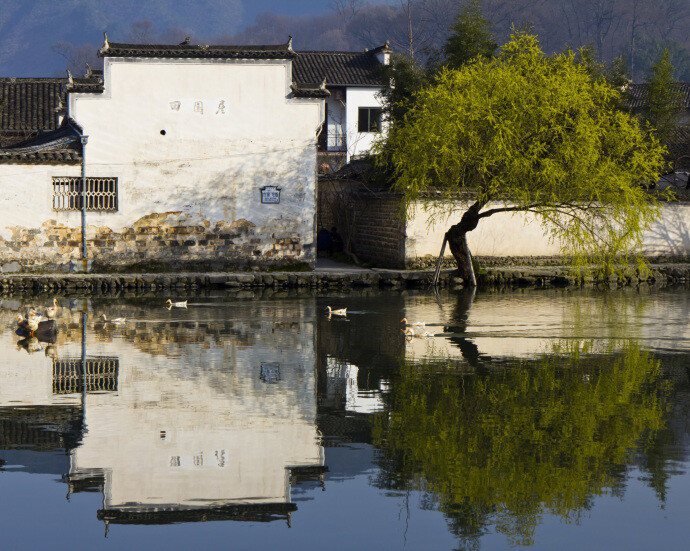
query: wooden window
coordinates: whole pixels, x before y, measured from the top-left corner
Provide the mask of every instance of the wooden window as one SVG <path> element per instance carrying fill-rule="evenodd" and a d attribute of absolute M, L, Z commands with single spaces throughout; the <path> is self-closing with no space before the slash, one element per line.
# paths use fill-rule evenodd
<path fill-rule="evenodd" d="M 358 113 L 358 132 L 380 132 L 381 130 L 382 108 L 360 107 Z"/>
<path fill-rule="evenodd" d="M 109 211 L 113 212 L 118 210 L 118 178 L 86 178 L 86 211 Z M 53 177 L 53 211 L 82 211 L 82 177 Z"/>

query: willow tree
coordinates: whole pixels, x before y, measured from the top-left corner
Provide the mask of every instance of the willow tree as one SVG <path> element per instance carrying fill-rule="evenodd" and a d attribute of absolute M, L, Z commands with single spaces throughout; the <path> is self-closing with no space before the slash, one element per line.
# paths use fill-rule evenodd
<path fill-rule="evenodd" d="M 512 544 L 531 545 L 535 529 L 547 513 L 568 521 L 577 521 L 591 505 L 592 497 L 609 494 L 623 496 L 626 467 L 636 451 L 647 451 L 665 425 L 669 387 L 663 378 L 659 361 L 633 343 L 626 343 L 620 352 L 602 355 L 580 355 L 576 350 L 568 355 L 521 361 L 501 370 L 497 365 L 481 374 L 460 374 L 452 361 L 429 363 L 403 362 L 399 375 L 392 380 L 385 411 L 373 417 L 372 436 L 381 470 L 373 483 L 387 489 L 422 491 L 427 503 L 431 503 L 448 517 L 456 534 L 469 542 L 478 540 L 491 527 L 509 537 Z"/>
<path fill-rule="evenodd" d="M 563 254 L 581 265 L 592 261 L 610 268 L 622 258 L 627 262 L 641 242 L 642 235 L 658 215 L 658 204 L 645 191 L 645 183 L 656 182 L 663 163 L 663 148 L 656 139 L 643 131 L 635 118 L 617 108 L 620 92 L 604 80 L 592 78 L 571 52 L 547 57 L 541 50 L 536 36 L 516 33 L 494 58 L 479 57 L 457 70 L 442 70 L 433 84 L 421 91 L 401 124 L 393 125 L 386 141 L 380 145 L 380 159 L 394 175 L 393 189 L 402 193 L 407 207 L 421 203 L 429 207 L 441 204 L 465 207 L 463 216 L 445 235 L 462 277 L 472 274 L 466 237 L 484 219 L 498 213 L 521 211 L 535 214 L 550 237 L 563 245 Z M 431 209 L 431 220 L 443 220 L 448 212 Z"/>

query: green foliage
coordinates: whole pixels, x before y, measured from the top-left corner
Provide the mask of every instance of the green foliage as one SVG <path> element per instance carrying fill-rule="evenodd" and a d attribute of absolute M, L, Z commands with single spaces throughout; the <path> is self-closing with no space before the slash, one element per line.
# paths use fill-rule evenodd
<path fill-rule="evenodd" d="M 491 32 L 491 24 L 483 17 L 479 0 L 466 0 L 465 4 L 450 27 L 451 33 L 444 44 L 444 52 L 446 56 L 446 65 L 451 68 L 456 69 L 460 68 L 468 62 L 478 57 L 491 58 L 498 47 Z"/>
<path fill-rule="evenodd" d="M 385 110 L 389 120 L 394 124 L 401 124 L 408 110 L 414 105 L 417 95 L 423 88 L 432 84 L 436 75 L 443 66 L 458 68 L 476 57 L 490 58 L 498 47 L 490 31 L 490 24 L 483 18 L 478 0 L 467 0 L 461 11 L 449 28 L 450 34 L 441 53 L 435 49 L 427 52 L 428 58 L 425 66 L 406 55 L 394 54 L 389 65 L 382 67 L 383 79 L 387 84 L 384 89 Z"/>
<path fill-rule="evenodd" d="M 373 441 L 381 450 L 382 475 L 377 482 L 382 487 L 419 490 L 452 520 L 453 527 L 464 539 L 477 539 L 490 524 L 517 544 L 529 544 L 541 515 L 551 512 L 567 522 L 578 520 L 595 495 L 622 493 L 624 467 L 633 452 L 650 444 L 656 432 L 664 428 L 664 394 L 669 389 L 661 377 L 659 362 L 631 343 L 622 352 L 596 357 L 581 357 L 579 353 L 549 357 L 475 375 L 461 375 L 449 366 L 404 364 L 398 379 L 392 380 L 389 407 L 374 420 Z"/>
<path fill-rule="evenodd" d="M 658 215 L 658 204 L 645 193 L 644 184 L 657 181 L 663 162 L 663 149 L 655 138 L 642 131 L 636 119 L 618 109 L 620 92 L 603 79 L 592 79 L 584 65 L 576 63 L 573 53 L 545 57 L 535 36 L 515 34 L 494 59 L 479 58 L 457 70 L 442 70 L 434 84 L 420 91 L 403 124 L 393 125 L 386 142 L 379 144 L 379 162 L 395 174 L 394 189 L 403 193 L 407 206 L 426 199 L 428 191 L 435 190 L 453 204 L 461 196 L 470 196 L 481 209 L 479 219 L 504 211 L 525 211 L 535 213 L 551 236 L 563 245 L 563 252 L 580 265 L 593 261 L 610 268 L 639 244 L 643 233 Z"/>
<path fill-rule="evenodd" d="M 392 124 L 398 124 L 402 122 L 408 110 L 412 107 L 419 92 L 430 82 L 431 76 L 427 70 L 409 57 L 393 53 L 390 65 L 382 66 L 383 79 L 386 84 L 383 91 L 385 115 Z"/>
<path fill-rule="evenodd" d="M 648 89 L 648 95 L 643 112 L 645 118 L 661 141 L 665 141 L 670 138 L 676 127 L 680 109 L 680 97 L 677 87 L 677 83 L 673 77 L 674 70 L 668 50 L 665 50 L 656 64 L 652 67 L 651 76 L 647 79 Z"/>

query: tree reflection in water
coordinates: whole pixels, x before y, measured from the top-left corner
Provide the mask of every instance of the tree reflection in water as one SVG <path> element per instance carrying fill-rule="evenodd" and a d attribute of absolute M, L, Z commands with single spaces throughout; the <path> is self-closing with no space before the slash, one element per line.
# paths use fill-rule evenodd
<path fill-rule="evenodd" d="M 453 531 L 467 547 L 478 547 L 480 537 L 492 527 L 515 544 L 529 545 L 543 514 L 556 514 L 567 522 L 576 522 L 591 505 L 594 495 L 623 495 L 627 465 L 636 451 L 646 451 L 664 425 L 666 395 L 671 385 L 661 377 L 660 362 L 630 340 L 616 351 L 596 356 L 582 355 L 578 349 L 537 359 L 483 366 L 482 370 L 471 374 L 458 370 L 457 360 L 422 362 L 404 361 L 390 388 L 385 411 L 374 418 L 373 441 L 380 449 L 380 473 L 375 483 L 382 488 L 422 491 L 424 506 L 443 511 Z M 479 356 L 472 353 L 469 364 Z"/>

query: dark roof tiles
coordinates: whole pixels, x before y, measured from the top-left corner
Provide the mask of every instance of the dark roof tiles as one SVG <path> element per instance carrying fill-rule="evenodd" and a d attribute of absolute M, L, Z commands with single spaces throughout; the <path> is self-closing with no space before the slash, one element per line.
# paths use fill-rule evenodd
<path fill-rule="evenodd" d="M 630 84 L 625 91 L 625 101 L 629 109 L 641 109 L 647 100 L 648 94 L 648 84 L 644 83 L 639 83 L 637 84 Z M 680 101 L 682 109 L 690 110 L 690 83 L 685 82 L 681 82 L 676 85 L 677 91 L 680 97 Z"/>
<path fill-rule="evenodd" d="M 46 130 L 53 130 L 58 127 L 59 121 L 56 109 L 65 98 L 63 87 L 68 80 L 63 78 L 0 78 L 0 102 L 2 106 L 0 113 L 0 132 L 14 132 Z"/>
<path fill-rule="evenodd" d="M 239 46 L 217 45 L 195 45 L 184 43 L 172 45 L 138 44 L 114 43 L 106 41 L 104 47 L 99 50 L 99 57 L 133 57 L 156 58 L 211 58 L 234 59 L 290 59 L 296 56 L 292 49 L 291 42 L 279 45 L 261 45 Z"/>
<path fill-rule="evenodd" d="M 35 137 L 13 146 L 0 149 L 0 164 L 78 164 L 82 159 L 81 153 L 80 128 L 68 118 L 60 127 L 55 130 L 42 133 Z"/>
<path fill-rule="evenodd" d="M 104 91 L 104 87 L 102 75 L 96 75 L 94 70 L 94 73 L 90 78 L 74 78 L 66 84 L 66 90 L 70 93 L 101 93 Z"/>
<path fill-rule="evenodd" d="M 330 92 L 326 89 L 324 84 L 305 84 L 297 85 L 293 84 L 291 87 L 294 97 L 311 98 L 325 98 L 330 96 Z"/>
<path fill-rule="evenodd" d="M 316 51 L 297 52 L 297 57 L 293 60 L 292 69 L 292 76 L 293 82 L 299 85 L 317 82 L 321 82 L 325 77 L 327 86 L 380 86 L 382 81 L 381 64 L 373 52 L 338 52 Z"/>
<path fill-rule="evenodd" d="M 77 165 L 81 162 L 82 157 L 76 150 L 69 149 L 46 152 L 41 152 L 7 155 L 0 151 L 0 164 L 44 164 Z"/>

